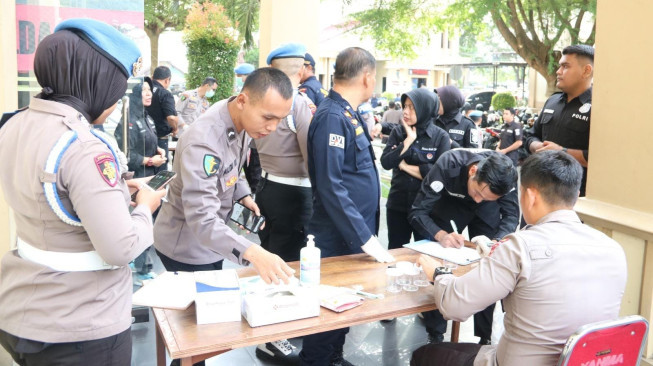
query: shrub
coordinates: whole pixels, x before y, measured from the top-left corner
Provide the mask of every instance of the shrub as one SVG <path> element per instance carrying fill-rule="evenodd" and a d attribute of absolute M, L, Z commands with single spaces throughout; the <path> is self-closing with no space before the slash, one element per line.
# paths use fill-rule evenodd
<path fill-rule="evenodd" d="M 222 6 L 210 2 L 194 3 L 186 19 L 186 26 L 184 30 L 184 41 L 187 45 L 189 65 L 185 83 L 189 87 L 198 87 L 205 78 L 209 76 L 216 78 L 218 85 L 215 95 L 209 101 L 214 102 L 228 97 L 233 94 L 234 84 L 234 75 L 233 71 L 237 58 L 240 43 L 233 26 Z"/>
<path fill-rule="evenodd" d="M 491 104 L 495 111 L 503 110 L 507 108 L 514 108 L 516 104 L 516 100 L 513 95 L 509 92 L 496 93 L 492 98 Z"/>

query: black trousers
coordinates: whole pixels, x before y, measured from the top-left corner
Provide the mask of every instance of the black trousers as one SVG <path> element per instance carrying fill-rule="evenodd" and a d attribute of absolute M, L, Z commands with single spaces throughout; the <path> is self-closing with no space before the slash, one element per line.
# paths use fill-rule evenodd
<path fill-rule="evenodd" d="M 346 335 L 349 331 L 349 327 L 340 329 L 329 331 L 308 335 L 303 337 L 303 341 L 302 350 L 299 355 L 300 357 L 300 366 L 328 366 L 334 354 L 338 352 L 342 352 L 345 341 Z"/>
<path fill-rule="evenodd" d="M 250 148 L 248 160 L 244 166 L 244 171 L 246 179 L 249 185 L 252 192 L 255 192 L 261 178 L 261 174 L 262 170 L 258 153 L 256 148 Z"/>
<path fill-rule="evenodd" d="M 408 213 L 388 208 L 386 211 L 386 215 L 388 232 L 388 249 L 392 249 L 401 248 L 403 244 L 409 243 L 412 236 L 416 242 L 427 238 L 421 236 L 410 224 L 408 217 Z"/>
<path fill-rule="evenodd" d="M 493 320 L 493 315 L 495 304 L 492 304 L 480 312 L 474 315 L 474 335 L 484 339 L 491 339 L 492 326 Z M 427 332 L 432 335 L 444 334 L 446 331 L 447 322 L 438 310 L 423 313 L 425 325 Z M 470 238 L 480 235 L 484 235 L 490 238 L 494 237 L 495 229 L 476 216 L 466 225 Z"/>
<path fill-rule="evenodd" d="M 130 328 L 120 333 L 109 337 L 94 340 L 64 343 L 47 343 L 16 337 L 0 329 L 0 343 L 11 356 L 15 363 L 22 366 L 81 366 L 86 365 L 131 366 L 132 344 Z"/>
<path fill-rule="evenodd" d="M 256 202 L 265 218 L 265 228 L 258 233 L 263 248 L 279 256 L 286 262 L 299 260 L 299 254 L 306 241 L 307 227 L 312 210 L 312 188 L 295 186 L 270 181 L 262 177 L 256 193 Z"/>
<path fill-rule="evenodd" d="M 482 345 L 467 343 L 450 343 L 446 342 L 437 344 L 428 344 L 421 347 L 414 351 L 410 363 L 411 366 L 473 366 L 474 361 Z"/>
<path fill-rule="evenodd" d="M 157 145 L 165 151 L 165 157 L 168 158 L 169 156 L 169 150 L 168 143 L 169 145 L 169 140 L 166 136 L 166 138 L 158 138 L 157 141 Z M 161 166 L 157 167 L 154 168 L 155 172 L 155 174 L 161 171 L 166 170 L 167 166 L 167 164 L 162 164 Z"/>
<path fill-rule="evenodd" d="M 200 271 L 222 270 L 223 260 L 217 262 L 208 264 L 200 265 L 188 264 L 181 262 L 176 261 L 164 255 L 156 249 L 156 252 L 167 271 L 187 271 L 189 272 Z M 171 362 L 171 366 L 176 366 L 180 365 L 180 360 L 176 359 Z M 204 366 L 206 361 L 201 361 L 192 365 L 196 366 Z"/>

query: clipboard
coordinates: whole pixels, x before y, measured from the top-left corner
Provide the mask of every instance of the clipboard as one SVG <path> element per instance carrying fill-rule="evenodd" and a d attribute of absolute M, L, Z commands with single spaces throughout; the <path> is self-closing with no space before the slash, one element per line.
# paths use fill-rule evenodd
<path fill-rule="evenodd" d="M 479 254 L 476 250 L 467 247 L 457 248 L 444 248 L 437 242 L 426 240 L 421 240 L 416 242 L 402 245 L 403 247 L 411 249 L 437 258 L 461 265 L 468 265 L 472 263 L 480 261 L 481 258 Z"/>
<path fill-rule="evenodd" d="M 132 295 L 132 303 L 135 305 L 178 310 L 184 310 L 192 304 L 196 296 L 196 286 L 193 272 L 164 272 L 143 286 Z"/>

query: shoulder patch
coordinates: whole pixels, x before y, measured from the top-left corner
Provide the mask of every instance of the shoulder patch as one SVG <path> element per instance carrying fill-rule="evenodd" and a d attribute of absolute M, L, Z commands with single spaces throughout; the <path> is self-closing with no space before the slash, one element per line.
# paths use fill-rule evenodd
<path fill-rule="evenodd" d="M 345 140 L 344 136 L 339 135 L 335 134 L 330 134 L 329 137 L 329 146 L 340 147 L 338 148 L 344 149 Z"/>
<path fill-rule="evenodd" d="M 234 176 L 231 176 L 226 182 L 226 187 L 230 187 L 236 184 L 238 178 L 235 174 Z"/>
<path fill-rule="evenodd" d="M 95 156 L 94 160 L 95 164 L 103 179 L 109 186 L 114 187 L 118 183 L 117 168 L 116 163 L 112 154 L 108 153 L 103 153 Z"/>
<path fill-rule="evenodd" d="M 501 240 L 494 243 L 491 248 L 489 253 L 488 256 L 491 256 L 498 247 L 503 243 L 508 241 L 508 238 L 505 238 Z"/>
<path fill-rule="evenodd" d="M 433 181 L 430 185 L 431 188 L 434 192 L 439 193 L 443 188 L 444 187 L 442 182 L 440 181 Z"/>
<path fill-rule="evenodd" d="M 325 97 L 328 96 L 328 91 L 322 88 L 320 88 L 320 91 Z"/>
<path fill-rule="evenodd" d="M 207 177 L 210 177 L 218 173 L 221 161 L 217 156 L 209 154 L 205 154 L 203 161 L 204 172 L 206 173 Z"/>
<path fill-rule="evenodd" d="M 579 112 L 581 113 L 585 113 L 589 112 L 591 108 L 591 104 L 589 103 L 585 103 L 579 108 Z"/>
<path fill-rule="evenodd" d="M 314 115 L 316 111 L 317 107 L 312 102 L 308 104 L 308 106 L 311 111 L 312 115 Z"/>

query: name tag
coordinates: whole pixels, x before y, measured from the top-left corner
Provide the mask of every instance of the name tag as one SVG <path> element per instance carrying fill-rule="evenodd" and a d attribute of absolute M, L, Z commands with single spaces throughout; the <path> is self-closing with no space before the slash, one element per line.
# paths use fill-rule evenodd
<path fill-rule="evenodd" d="M 554 110 L 552 109 L 545 109 L 544 108 L 543 113 L 547 113 L 552 114 L 554 113 Z"/>

